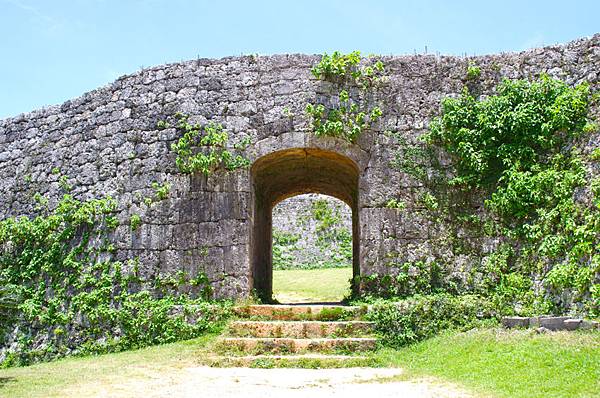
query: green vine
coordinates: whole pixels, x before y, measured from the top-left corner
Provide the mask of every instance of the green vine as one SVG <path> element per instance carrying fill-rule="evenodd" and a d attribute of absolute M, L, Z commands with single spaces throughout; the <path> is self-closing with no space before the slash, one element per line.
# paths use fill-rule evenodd
<path fill-rule="evenodd" d="M 312 202 L 311 211 L 313 219 L 317 222 L 316 227 L 317 240 L 316 243 L 322 250 L 329 249 L 333 250 L 334 266 L 347 266 L 352 260 L 352 233 L 342 226 L 342 221 L 339 209 L 331 207 L 327 200 L 319 199 Z"/>
<path fill-rule="evenodd" d="M 249 145 L 249 141 L 245 140 L 231 148 L 229 141 L 229 136 L 221 124 L 211 122 L 206 125 L 188 123 L 189 116 L 181 113 L 175 113 L 176 129 L 182 134 L 179 140 L 171 145 L 171 149 L 177 154 L 176 161 L 176 166 L 182 173 L 189 174 L 200 172 L 207 176 L 211 174 L 215 169 L 221 166 L 230 171 L 249 167 L 251 161 L 235 151 L 242 151 Z M 157 125 L 159 129 L 169 128 L 170 124 L 165 121 L 159 121 Z"/>
<path fill-rule="evenodd" d="M 519 313 L 582 311 L 593 316 L 600 316 L 600 254 L 600 214 L 597 206 L 590 206 L 575 199 L 575 191 L 584 189 L 591 193 L 592 202 L 598 203 L 598 191 L 593 181 L 588 181 L 582 157 L 572 144 L 577 139 L 595 129 L 587 118 L 591 97 L 587 83 L 572 87 L 543 74 L 538 80 L 531 82 L 523 80 L 504 80 L 498 87 L 496 95 L 478 99 L 465 90 L 459 98 L 447 98 L 442 101 L 442 115 L 431 123 L 430 132 L 423 138 L 426 143 L 442 149 L 452 157 L 453 173 L 446 185 L 462 192 L 477 190 L 485 196 L 485 207 L 494 217 L 495 226 L 488 229 L 497 237 L 503 237 L 507 242 L 499 252 L 492 255 L 480 270 L 489 284 L 486 293 L 492 295 L 497 306 Z M 433 210 L 434 196 L 427 192 L 422 200 L 428 209 Z M 541 289 L 535 287 L 535 280 L 542 280 Z M 570 307 L 571 302 L 579 305 L 578 309 Z"/>
<path fill-rule="evenodd" d="M 360 66 L 361 60 L 360 52 L 356 51 L 345 55 L 335 51 L 331 56 L 327 54 L 323 55 L 320 62 L 311 69 L 311 73 L 319 80 L 332 82 L 338 93 L 329 101 L 334 105 L 327 105 L 323 103 L 308 103 L 305 110 L 311 118 L 315 136 L 329 136 L 341 138 L 355 143 L 363 131 L 369 128 L 382 116 L 383 112 L 379 106 L 373 106 L 368 99 L 368 92 L 383 81 L 384 64 L 379 60 L 370 65 Z"/>
<path fill-rule="evenodd" d="M 6 321 L 0 304 L 0 341 L 4 339 L 6 332 L 16 332 L 16 344 L 4 359 L 0 366 L 21 365 L 71 354 L 79 354 L 115 351 L 174 341 L 194 337 L 215 326 L 226 312 L 214 310 L 219 306 L 205 302 L 211 292 L 208 279 L 201 275 L 168 277 L 172 286 L 164 286 L 165 277 L 141 276 L 136 258 L 122 263 L 111 261 L 116 249 L 110 238 L 118 224 L 116 216 L 116 203 L 111 197 L 80 201 L 66 193 L 53 209 L 48 209 L 48 201 L 41 195 L 36 195 L 39 215 L 32 217 L 11 217 L 0 221 L 0 285 L 9 289 L 12 320 Z M 198 286 L 182 291 L 177 288 L 191 279 L 198 281 Z M 179 316 L 171 313 L 177 308 L 182 308 Z M 194 324 L 187 320 L 194 313 Z M 3 288 L 0 302 L 10 303 L 3 299 Z M 132 215 L 132 230 L 136 221 Z"/>

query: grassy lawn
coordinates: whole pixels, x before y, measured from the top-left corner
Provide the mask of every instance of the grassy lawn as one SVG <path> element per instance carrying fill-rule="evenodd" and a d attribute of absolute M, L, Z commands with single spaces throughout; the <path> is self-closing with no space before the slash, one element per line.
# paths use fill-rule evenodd
<path fill-rule="evenodd" d="M 339 302 L 350 293 L 350 281 L 352 278 L 352 268 L 337 268 L 306 270 L 273 270 L 273 294 L 275 299 L 282 303 L 315 302 Z"/>
<path fill-rule="evenodd" d="M 600 397 L 600 332 L 535 334 L 531 331 L 507 331 L 499 329 L 484 329 L 461 333 L 448 333 L 399 350 L 382 349 L 372 355 L 380 366 L 399 367 L 407 370 L 398 380 L 425 380 L 448 382 L 482 397 L 548 398 L 559 397 Z M 182 368 L 198 366 L 203 350 L 216 336 L 210 335 L 198 339 L 126 352 L 81 358 L 72 358 L 26 367 L 0 370 L 0 397 L 55 397 L 106 396 L 125 391 L 129 385 L 142 385 L 163 380 L 180 380 L 187 375 Z M 382 378 L 382 382 L 395 380 Z"/>
<path fill-rule="evenodd" d="M 517 398 L 522 397 L 534 398 L 571 397 L 600 397 L 600 332 L 559 332 L 541 335 L 535 334 L 531 331 L 507 331 L 500 329 L 485 329 L 462 333 L 450 333 L 433 338 L 400 350 L 382 350 L 376 354 L 383 365 L 396 366 L 407 369 L 407 377 L 431 376 L 461 385 L 472 391 L 480 392 L 484 396 Z"/>
<path fill-rule="evenodd" d="M 148 380 L 165 370 L 171 370 L 188 366 L 197 366 L 198 352 L 217 336 L 208 335 L 196 339 L 180 342 L 119 353 L 77 358 L 67 358 L 52 362 L 17 368 L 0 369 L 0 397 L 22 398 L 45 397 L 75 397 L 82 394 L 77 390 L 81 386 L 85 386 L 87 394 L 94 392 L 99 396 L 110 396 L 110 392 L 106 393 L 107 386 L 125 382 L 130 379 Z"/>

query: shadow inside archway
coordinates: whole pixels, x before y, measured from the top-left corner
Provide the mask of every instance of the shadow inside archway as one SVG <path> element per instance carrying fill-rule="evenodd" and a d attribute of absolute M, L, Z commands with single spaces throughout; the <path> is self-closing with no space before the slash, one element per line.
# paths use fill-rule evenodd
<path fill-rule="evenodd" d="M 259 298 L 268 302 L 272 301 L 272 280 L 273 276 L 272 257 L 272 208 L 281 201 L 292 196 L 308 193 L 317 193 L 332 196 L 345 202 L 352 209 L 353 272 L 353 282 L 360 272 L 359 261 L 358 185 L 359 169 L 355 162 L 343 155 L 330 151 L 314 148 L 292 148 L 271 153 L 258 159 L 251 168 L 253 187 L 253 225 L 251 241 L 252 249 L 252 286 Z M 358 288 L 354 282 L 351 289 L 356 292 Z"/>

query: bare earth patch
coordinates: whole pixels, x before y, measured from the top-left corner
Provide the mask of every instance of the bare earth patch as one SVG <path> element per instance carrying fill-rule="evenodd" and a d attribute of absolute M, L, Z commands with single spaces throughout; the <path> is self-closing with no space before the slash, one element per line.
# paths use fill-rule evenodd
<path fill-rule="evenodd" d="M 101 383 L 85 383 L 73 386 L 63 391 L 63 396 L 74 397 L 112 397 L 116 398 L 135 397 L 153 398 L 158 397 L 180 398 L 195 397 L 243 397 L 247 398 L 280 397 L 309 397 L 313 398 L 339 396 L 350 397 L 357 396 L 382 398 L 389 397 L 428 397 L 453 398 L 474 396 L 455 386 L 427 379 L 402 380 L 402 369 L 378 369 L 360 368 L 338 369 L 266 369 L 189 367 L 181 368 L 154 368 L 149 366 L 140 368 L 136 375 L 127 379 L 105 380 Z M 379 382 L 396 379 L 400 381 Z"/>

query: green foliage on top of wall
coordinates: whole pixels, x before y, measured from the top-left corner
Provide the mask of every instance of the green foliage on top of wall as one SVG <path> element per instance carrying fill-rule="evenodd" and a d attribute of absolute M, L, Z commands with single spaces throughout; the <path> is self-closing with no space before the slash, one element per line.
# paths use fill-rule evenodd
<path fill-rule="evenodd" d="M 466 76 L 467 80 L 475 80 L 479 78 L 481 74 L 481 68 L 475 64 L 470 62 L 467 68 L 467 72 Z"/>
<path fill-rule="evenodd" d="M 384 67 L 383 61 L 379 60 L 372 64 L 364 66 L 360 66 L 362 58 L 360 51 L 355 51 L 346 55 L 336 51 L 329 55 L 326 52 L 321 58 L 320 62 L 311 69 L 311 73 L 318 79 L 322 80 L 351 82 L 365 89 L 372 87 L 383 77 Z"/>
<path fill-rule="evenodd" d="M 361 66 L 362 59 L 359 51 L 348 54 L 335 52 L 331 55 L 325 53 L 318 64 L 311 69 L 311 73 L 318 79 L 332 83 L 336 92 L 327 103 L 308 103 L 305 110 L 307 114 L 311 117 L 313 130 L 316 136 L 326 136 L 337 137 L 353 143 L 357 140 L 363 131 L 371 127 L 383 114 L 382 109 L 369 100 L 369 92 L 377 87 L 384 79 L 384 65 L 382 61 L 378 60 Z"/>

